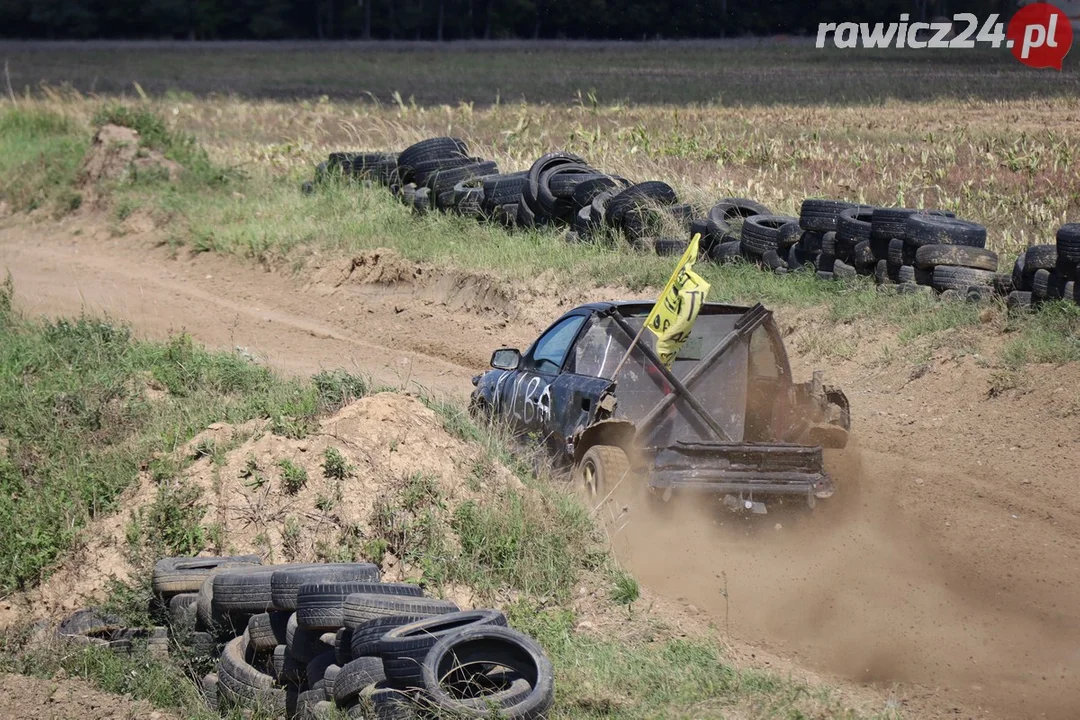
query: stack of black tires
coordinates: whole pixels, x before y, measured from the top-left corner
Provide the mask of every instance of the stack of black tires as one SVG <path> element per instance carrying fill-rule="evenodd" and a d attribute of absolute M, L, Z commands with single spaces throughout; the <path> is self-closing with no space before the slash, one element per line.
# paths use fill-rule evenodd
<path fill-rule="evenodd" d="M 614 245 L 621 234 L 632 247 L 668 254 L 684 251 L 688 241 L 681 238 L 689 227 L 694 212 L 688 204 L 680 203 L 674 190 L 666 182 L 650 181 L 634 184 L 625 178 L 598 171 L 577 155 L 563 152 L 549 153 L 536 160 L 526 172 L 502 173 L 494 162 L 471 156 L 465 142 L 459 138 L 439 137 L 420 141 L 398 153 L 335 153 L 317 168 L 314 182 L 305 183 L 305 191 L 313 191 L 316 185 L 334 176 L 388 187 L 392 194 L 419 214 L 437 210 L 504 224 L 507 228 L 553 226 L 567 227 L 568 242 L 590 242 Z"/>
<path fill-rule="evenodd" d="M 477 717 L 532 718 L 543 716 L 552 704 L 554 689 L 552 666 L 540 647 L 530 638 L 508 627 L 505 616 L 497 610 L 462 610 L 451 601 L 426 597 L 417 585 L 381 582 L 377 566 L 367 563 L 262 565 L 256 556 L 164 559 L 156 564 L 152 583 L 159 609 L 167 613 L 171 640 L 190 654 L 217 658 L 216 669 L 202 679 L 202 688 L 212 709 L 255 709 L 276 717 L 311 719 L 326 717 L 336 708 L 355 718 Z M 72 623 L 88 627 L 94 623 L 77 619 L 68 621 L 66 636 L 73 636 Z"/>
<path fill-rule="evenodd" d="M 860 275 L 872 276 L 879 285 L 896 285 L 899 292 L 913 292 L 922 287 L 957 294 L 981 296 L 984 289 L 992 290 L 995 286 L 998 259 L 996 254 L 985 249 L 986 229 L 980 225 L 957 219 L 948 211 L 856 206 L 834 200 L 808 199 L 803 202 L 799 225 L 815 234 L 800 243 L 809 254 L 809 247 L 821 247 L 813 260 L 819 278 L 826 279 L 843 279 Z"/>
<path fill-rule="evenodd" d="M 616 247 L 622 237 L 631 248 L 666 255 L 682 255 L 693 236 L 700 235 L 701 260 L 721 263 L 748 262 L 775 273 L 812 272 L 822 280 L 843 280 L 860 276 L 874 277 L 877 284 L 900 293 L 937 292 L 942 297 L 977 301 L 994 294 L 1005 296 L 1010 307 L 1028 307 L 1050 299 L 1080 300 L 1075 284 L 1080 257 L 1080 224 L 1064 225 L 1058 232 L 1057 245 L 1036 245 L 1020 256 L 1012 273 L 998 273 L 998 256 L 986 248 L 986 227 L 959 219 L 949 211 L 873 207 L 829 199 L 804 199 L 798 218 L 774 214 L 768 207 L 748 198 L 722 198 L 705 214 L 680 201 L 672 186 L 656 180 L 637 183 L 593 168 L 583 158 L 568 152 L 547 153 L 522 172 L 501 173 L 494 162 L 471 156 L 464 140 L 443 136 L 420 141 L 399 153 L 334 153 L 317 170 L 315 183 L 334 175 L 387 186 L 395 196 L 418 213 L 439 209 L 510 227 L 567 227 L 566 241 Z"/>
<path fill-rule="evenodd" d="M 1007 301 L 1010 307 L 1029 307 L 1048 300 L 1060 299 L 1080 303 L 1080 290 L 1077 286 L 1080 276 L 1080 223 L 1064 224 L 1057 232 L 1055 244 L 1033 245 L 1017 258 L 1010 276 L 1010 285 Z"/>

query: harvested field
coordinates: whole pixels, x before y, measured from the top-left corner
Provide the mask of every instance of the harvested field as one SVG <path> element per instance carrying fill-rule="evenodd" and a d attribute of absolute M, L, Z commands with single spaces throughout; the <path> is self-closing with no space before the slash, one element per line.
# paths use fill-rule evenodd
<path fill-rule="evenodd" d="M 922 102 L 941 99 L 996 101 L 1076 96 L 1080 77 L 1069 63 L 1061 74 L 1026 69 L 1005 52 L 975 51 L 816 50 L 812 39 L 792 37 L 717 41 L 633 42 L 516 41 L 431 43 L 419 42 L 38 42 L 0 41 L 0 55 L 8 58 L 13 89 L 68 83 L 83 93 L 135 93 L 133 82 L 152 94 L 238 95 L 247 98 L 357 99 L 393 103 L 396 95 L 406 104 L 437 105 L 516 103 L 674 105 L 716 104 L 737 106 L 850 104 L 875 105 L 891 100 Z"/>

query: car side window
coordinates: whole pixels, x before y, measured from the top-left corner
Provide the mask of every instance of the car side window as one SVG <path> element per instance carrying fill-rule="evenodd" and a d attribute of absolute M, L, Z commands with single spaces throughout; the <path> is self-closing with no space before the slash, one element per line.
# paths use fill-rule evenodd
<path fill-rule="evenodd" d="M 573 316 L 562 321 L 552 328 L 539 339 L 526 364 L 528 369 L 547 374 L 555 374 L 559 372 L 563 365 L 571 345 L 586 317 L 582 316 Z"/>
<path fill-rule="evenodd" d="M 567 369 L 571 372 L 585 376 L 609 378 L 626 348 L 616 342 L 612 334 L 610 317 L 592 321 L 573 348 L 572 362 Z"/>

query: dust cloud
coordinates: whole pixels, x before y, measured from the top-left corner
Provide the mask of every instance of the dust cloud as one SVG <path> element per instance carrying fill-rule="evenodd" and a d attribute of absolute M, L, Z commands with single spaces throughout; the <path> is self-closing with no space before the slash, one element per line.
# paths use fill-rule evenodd
<path fill-rule="evenodd" d="M 797 656 L 811 666 L 861 682 L 888 685 L 898 683 L 922 685 L 947 698 L 986 708 L 988 718 L 1075 718 L 1080 707 L 1080 689 L 1072 680 L 1080 666 L 1080 645 L 1076 623 L 1027 612 L 1027 597 L 996 603 L 988 585 L 964 567 L 963 553 L 941 551 L 936 536 L 902 511 L 894 496 L 894 484 L 906 460 L 864 453 L 853 443 L 845 451 L 826 451 L 827 466 L 837 485 L 837 494 L 811 511 L 803 500 L 770 506 L 766 516 L 733 513 L 721 504 L 722 497 L 676 497 L 662 506 L 636 492 L 622 495 L 623 517 L 612 531 L 611 544 L 620 561 L 650 590 L 707 612 L 716 626 L 737 638 Z"/>

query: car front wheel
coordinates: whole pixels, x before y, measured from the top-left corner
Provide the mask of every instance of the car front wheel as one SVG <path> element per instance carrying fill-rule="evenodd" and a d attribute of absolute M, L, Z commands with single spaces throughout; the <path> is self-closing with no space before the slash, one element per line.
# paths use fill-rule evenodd
<path fill-rule="evenodd" d="M 614 501 L 618 497 L 624 497 L 631 481 L 630 462 L 626 453 L 621 447 L 606 445 L 594 445 L 587 450 L 575 467 L 574 477 L 575 485 L 589 508 L 596 509 Z M 621 514 L 621 510 L 615 510 L 614 515 Z"/>

